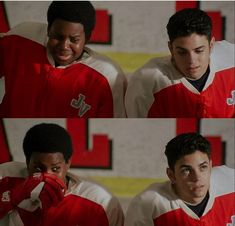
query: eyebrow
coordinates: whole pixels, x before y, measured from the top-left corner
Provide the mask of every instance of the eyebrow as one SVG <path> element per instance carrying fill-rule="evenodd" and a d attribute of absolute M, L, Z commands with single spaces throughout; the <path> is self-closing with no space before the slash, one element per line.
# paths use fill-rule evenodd
<path fill-rule="evenodd" d="M 188 51 L 188 50 L 182 47 L 178 46 L 176 46 L 176 49 L 187 51 Z M 198 47 L 197 47 L 192 50 L 195 50 L 200 49 L 206 47 L 203 45 Z"/>
<path fill-rule="evenodd" d="M 51 34 L 64 37 L 65 35 L 62 33 L 55 31 L 53 32 L 51 32 Z M 69 35 L 69 37 L 77 38 L 78 36 L 79 38 L 83 35 L 76 33 L 78 34 Z M 50 36 L 50 33 L 49 34 Z"/>
<path fill-rule="evenodd" d="M 192 168 L 191 165 L 181 165 L 180 168 Z M 205 161 L 199 164 L 199 166 L 201 166 L 205 164 L 209 164 L 209 162 L 207 161 Z"/>
<path fill-rule="evenodd" d="M 44 167 L 45 165 L 44 164 L 40 162 L 35 161 L 32 163 L 37 164 Z M 64 162 L 60 161 L 56 163 L 53 163 L 50 165 L 55 166 L 59 164 L 63 163 Z"/>

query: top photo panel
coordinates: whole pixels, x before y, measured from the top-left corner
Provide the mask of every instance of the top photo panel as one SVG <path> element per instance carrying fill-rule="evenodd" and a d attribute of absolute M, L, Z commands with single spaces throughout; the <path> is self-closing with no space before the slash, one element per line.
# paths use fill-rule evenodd
<path fill-rule="evenodd" d="M 235 118 L 235 61 L 234 57 L 235 47 L 235 6 L 233 1 L 78 1 L 0 1 L 0 118 L 156 118 Z"/>

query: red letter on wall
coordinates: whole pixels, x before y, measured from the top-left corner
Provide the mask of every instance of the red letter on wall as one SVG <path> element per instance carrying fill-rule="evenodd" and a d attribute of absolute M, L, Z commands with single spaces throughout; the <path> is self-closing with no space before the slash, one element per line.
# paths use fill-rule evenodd
<path fill-rule="evenodd" d="M 112 23 L 111 16 L 109 15 L 107 10 L 103 10 L 100 9 L 96 10 L 96 24 L 94 29 L 92 33 L 92 35 L 90 39 L 90 43 L 97 44 L 111 44 L 112 40 L 112 34 L 111 30 Z"/>
<path fill-rule="evenodd" d="M 91 150 L 88 150 L 88 120 L 78 119 L 67 119 L 67 129 L 72 138 L 74 151 L 72 161 L 72 167 L 87 168 L 93 168 L 112 169 L 112 152 L 110 142 L 107 135 L 93 135 L 93 146 Z"/>
<path fill-rule="evenodd" d="M 224 163 L 224 155 L 225 151 L 223 148 L 223 144 L 222 140 L 220 136 L 203 136 L 210 142 L 211 146 L 211 157 L 213 165 L 214 166 L 223 165 Z M 182 133 L 192 132 L 196 132 L 200 133 L 200 120 L 198 119 L 187 119 L 181 118 L 183 119 L 176 119 L 176 135 L 178 135 Z"/>

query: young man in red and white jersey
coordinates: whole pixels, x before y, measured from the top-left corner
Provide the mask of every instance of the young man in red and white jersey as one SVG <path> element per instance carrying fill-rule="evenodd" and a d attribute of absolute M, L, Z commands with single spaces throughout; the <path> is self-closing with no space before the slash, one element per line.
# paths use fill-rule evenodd
<path fill-rule="evenodd" d="M 210 17 L 203 11 L 199 9 L 183 9 L 172 16 L 169 20 L 167 27 L 169 39 L 168 45 L 172 56 L 169 56 L 152 59 L 139 69 L 132 75 L 128 84 L 125 100 L 126 109 L 128 117 L 173 118 L 187 117 L 206 118 L 228 118 L 235 117 L 235 94 L 234 45 L 225 41 L 214 42 L 214 37 L 212 37 L 212 23 Z"/>
<path fill-rule="evenodd" d="M 117 199 L 99 185 L 84 180 L 69 171 L 72 153 L 72 145 L 70 136 L 65 129 L 55 124 L 44 123 L 33 126 L 26 134 L 23 144 L 24 153 L 26 158 L 26 164 L 18 162 L 9 162 L 0 165 L 0 226 L 53 226 L 51 225 L 61 226 L 123 226 L 124 222 L 123 212 Z"/>
<path fill-rule="evenodd" d="M 40 23 L 28 22 L 18 25 L 7 33 L 0 40 L 0 77 L 4 77 L 5 81 L 5 95 L 0 106 L 0 117 L 81 117 L 85 118 L 112 117 L 125 117 L 124 102 L 124 96 L 126 84 L 126 79 L 120 67 L 108 58 L 93 51 L 86 46 L 89 40 L 95 25 L 95 10 L 91 3 L 86 1 L 53 1 L 49 7 L 47 14 L 48 25 Z"/>
<path fill-rule="evenodd" d="M 128 208 L 125 222 L 125 226 L 183 226 L 232 226 L 235 222 L 235 207 L 234 202 L 235 198 L 234 183 L 234 170 L 224 166 L 212 167 L 212 163 L 210 155 L 210 143 L 203 137 L 196 133 L 185 133 L 177 136 L 168 143 L 165 150 L 168 162 L 167 174 L 170 180 L 163 183 L 156 183 L 151 185 L 144 191 L 135 197 Z"/>

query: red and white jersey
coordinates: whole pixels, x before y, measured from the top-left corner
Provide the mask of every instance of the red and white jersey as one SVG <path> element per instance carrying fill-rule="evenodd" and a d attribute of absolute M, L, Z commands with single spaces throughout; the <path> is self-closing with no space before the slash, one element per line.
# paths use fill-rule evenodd
<path fill-rule="evenodd" d="M 226 166 L 221 166 L 213 168 L 211 177 L 211 181 L 209 193 L 209 199 L 203 214 L 200 218 L 181 200 L 177 197 L 172 188 L 170 182 L 166 182 L 161 184 L 156 183 L 151 185 L 144 191 L 133 199 L 127 211 L 125 223 L 125 226 L 233 226 L 235 222 L 235 207 L 234 200 L 235 202 L 234 179 L 234 169 L 227 168 Z"/>
<path fill-rule="evenodd" d="M 5 77 L 5 95 L 0 106 L 0 117 L 81 117 L 85 118 L 112 117 L 125 117 L 124 101 L 124 97 L 126 86 L 126 79 L 120 67 L 108 58 L 93 51 L 85 46 L 82 58 L 68 66 L 54 67 L 54 61 L 46 48 L 47 40 L 47 24 L 27 22 L 19 25 L 0 38 L 0 77 Z"/>
<path fill-rule="evenodd" d="M 173 118 L 187 117 L 206 118 L 228 118 L 235 117 L 235 86 L 234 51 L 235 45 L 225 41 L 221 41 L 215 43 L 215 44 L 210 57 L 210 73 L 202 92 L 200 92 L 177 70 L 171 61 L 171 56 L 159 58 L 155 58 L 151 60 L 133 74 L 130 78 L 128 85 L 125 99 L 126 111 L 128 117 Z"/>
<path fill-rule="evenodd" d="M 0 226 L 67 226 L 123 226 L 124 222 L 124 215 L 118 200 L 100 186 L 91 182 L 81 180 L 69 172 L 67 175 L 70 179 L 68 189 L 62 202 L 56 207 L 52 207 L 46 211 L 39 209 L 33 212 L 17 209 L 10 211 L 6 216 L 0 216 Z M 0 165 L 0 215 L 3 211 L 1 211 L 2 206 L 1 205 L 3 197 L 2 198 L 2 193 L 15 186 L 20 177 L 23 179 L 28 175 L 24 163 L 14 162 L 10 162 Z M 1 181 L 8 176 L 8 184 L 3 186 Z"/>

